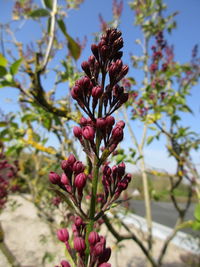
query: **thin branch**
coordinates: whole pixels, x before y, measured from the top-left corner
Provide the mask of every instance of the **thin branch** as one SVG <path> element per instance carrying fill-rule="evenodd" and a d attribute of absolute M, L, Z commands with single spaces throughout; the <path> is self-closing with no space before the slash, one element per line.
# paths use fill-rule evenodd
<path fill-rule="evenodd" d="M 53 4 L 51 14 L 51 23 L 50 27 L 49 40 L 48 44 L 44 58 L 41 69 L 41 72 L 45 71 L 47 65 L 50 57 L 50 54 L 52 49 L 53 43 L 55 36 L 55 24 L 56 20 L 57 6 L 57 0 L 53 0 Z"/>

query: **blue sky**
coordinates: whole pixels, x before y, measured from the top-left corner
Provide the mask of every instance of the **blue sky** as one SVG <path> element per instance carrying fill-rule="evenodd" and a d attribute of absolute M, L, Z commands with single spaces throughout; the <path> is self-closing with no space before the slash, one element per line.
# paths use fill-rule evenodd
<path fill-rule="evenodd" d="M 180 11 L 176 18 L 177 24 L 177 28 L 171 35 L 167 37 L 169 43 L 175 45 L 175 50 L 176 60 L 182 63 L 190 60 L 191 52 L 192 47 L 196 44 L 200 44 L 200 33 L 199 29 L 200 21 L 200 0 L 192 0 L 188 1 L 184 0 L 165 0 L 165 2 L 168 6 L 168 14 L 176 11 Z M 70 11 L 66 20 L 68 33 L 73 37 L 78 37 L 82 40 L 86 35 L 88 40 L 86 48 L 83 52 L 81 59 L 77 62 L 80 66 L 81 61 L 87 59 L 90 54 L 90 45 L 93 41 L 94 38 L 93 33 L 98 32 L 100 23 L 98 17 L 99 13 L 101 13 L 106 21 L 112 20 L 112 0 L 102 0 L 98 1 L 92 0 L 85 0 L 78 10 L 74 10 Z M 140 53 L 140 48 L 135 44 L 135 40 L 141 37 L 141 35 L 138 27 L 133 26 L 134 16 L 133 11 L 129 8 L 128 3 L 129 1 L 124 0 L 124 9 L 122 15 L 120 29 L 122 30 L 125 44 L 123 51 L 124 51 L 124 62 L 130 64 L 129 57 L 130 53 L 136 54 L 136 55 Z M 155 142 L 145 150 L 146 160 L 149 166 L 152 166 L 165 169 L 169 171 L 173 171 L 175 166 L 173 161 L 167 158 L 163 144 L 161 139 L 161 143 Z M 186 125 L 190 124 L 195 131 L 200 132 L 199 128 L 200 122 L 199 116 L 200 110 L 200 93 L 199 84 L 193 88 L 192 96 L 188 97 L 188 102 L 194 111 L 194 115 L 184 115 L 182 119 Z M 17 92 L 13 89 L 5 88 L 0 90 L 0 102 L 1 108 L 7 112 L 11 111 L 15 112 L 18 108 L 17 99 Z M 26 23 L 22 26 L 22 31 L 18 33 L 18 39 L 26 43 L 33 42 L 40 37 L 39 30 L 30 22 Z M 1 15 L 0 22 L 3 23 L 10 21 L 11 17 L 11 8 L 13 1 L 7 0 L 1 0 L 0 5 Z M 137 122 L 133 124 L 136 131 L 136 135 L 139 136 L 141 124 Z M 129 74 L 138 79 L 138 73 L 132 67 Z M 126 138 L 125 146 L 131 142 L 128 136 Z M 195 161 L 200 162 L 199 156 L 194 154 Z M 51 145 L 55 145 L 55 140 L 51 138 Z M 54 59 L 59 61 L 59 57 Z M 30 24 L 32 28 L 30 33 Z M 37 0 L 38 4 L 41 1 Z M 47 83 L 48 86 L 49 79 Z"/>

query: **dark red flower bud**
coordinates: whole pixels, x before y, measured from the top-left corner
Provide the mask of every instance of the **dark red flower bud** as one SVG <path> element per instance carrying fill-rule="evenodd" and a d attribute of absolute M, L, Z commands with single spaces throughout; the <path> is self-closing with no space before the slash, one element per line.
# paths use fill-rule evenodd
<path fill-rule="evenodd" d="M 81 66 L 84 72 L 90 77 L 91 77 L 90 66 L 88 62 L 87 61 L 83 61 L 85 62 L 82 62 Z"/>
<path fill-rule="evenodd" d="M 68 261 L 63 260 L 62 262 L 61 260 L 61 267 L 71 267 L 71 266 Z"/>
<path fill-rule="evenodd" d="M 75 182 L 74 180 L 75 187 L 79 189 L 80 190 L 82 190 L 84 187 L 86 183 L 87 177 L 85 174 L 86 173 L 82 173 L 78 174 L 75 178 Z"/>
<path fill-rule="evenodd" d="M 105 166 L 104 166 L 103 170 L 103 174 L 107 176 L 110 176 L 112 172 L 111 168 L 107 165 Z"/>
<path fill-rule="evenodd" d="M 165 72 L 168 68 L 168 64 L 167 63 L 163 63 L 162 66 L 162 71 Z"/>
<path fill-rule="evenodd" d="M 111 264 L 110 264 L 106 262 L 103 262 L 105 263 L 101 263 L 101 264 L 97 266 L 100 267 L 111 267 Z"/>
<path fill-rule="evenodd" d="M 131 173 L 130 175 L 129 173 L 125 175 L 124 179 L 128 181 L 128 184 L 130 182 L 132 178 Z"/>
<path fill-rule="evenodd" d="M 123 138 L 123 129 L 120 127 L 115 127 L 112 131 L 112 137 L 111 138 L 113 139 L 114 143 L 116 143 L 120 142 Z"/>
<path fill-rule="evenodd" d="M 92 92 L 92 96 L 93 98 L 98 99 L 102 96 L 103 91 L 102 87 L 98 86 L 94 87 L 93 86 Z"/>
<path fill-rule="evenodd" d="M 78 252 L 82 254 L 82 252 L 83 254 L 86 248 L 85 240 L 81 237 L 75 237 L 74 240 L 74 249 Z"/>
<path fill-rule="evenodd" d="M 96 243 L 100 241 L 100 238 L 97 232 L 93 231 L 91 232 L 90 233 L 88 239 L 90 246 L 92 246 L 93 247 Z"/>
<path fill-rule="evenodd" d="M 97 118 L 96 123 L 96 127 L 101 129 L 104 130 L 105 130 L 106 124 L 106 120 L 103 118 Z"/>
<path fill-rule="evenodd" d="M 83 224 L 84 226 L 84 223 L 81 217 L 80 216 L 76 216 L 75 219 L 75 223 L 76 227 L 80 228 Z"/>
<path fill-rule="evenodd" d="M 123 103 L 127 102 L 128 98 L 129 98 L 129 94 L 127 93 L 123 93 L 120 98 L 120 105 L 125 104 Z"/>
<path fill-rule="evenodd" d="M 124 163 L 125 162 L 121 162 L 118 166 L 118 171 L 117 169 L 118 174 L 120 177 L 124 176 L 125 172 L 125 167 L 126 167 Z"/>
<path fill-rule="evenodd" d="M 94 247 L 93 250 L 94 255 L 97 257 L 101 255 L 103 253 L 104 249 L 104 244 L 101 242 L 97 242 Z"/>
<path fill-rule="evenodd" d="M 108 127 L 112 127 L 114 125 L 115 121 L 114 117 L 113 116 L 109 116 L 107 117 L 106 118 L 106 124 Z"/>
<path fill-rule="evenodd" d="M 92 52 L 97 60 L 99 60 L 99 56 L 98 47 L 96 44 L 92 44 L 91 47 Z"/>
<path fill-rule="evenodd" d="M 76 100 L 77 100 L 82 97 L 82 89 L 78 86 L 74 86 L 71 91 L 72 98 Z"/>
<path fill-rule="evenodd" d="M 105 248 L 102 255 L 100 255 L 99 259 L 99 263 L 103 262 L 102 263 L 104 262 L 105 263 L 110 259 L 111 253 L 111 248 L 109 247 L 107 248 Z"/>
<path fill-rule="evenodd" d="M 85 167 L 81 161 L 76 161 L 73 166 L 73 171 L 76 173 L 74 174 L 78 174 L 84 171 Z"/>
<path fill-rule="evenodd" d="M 82 134 L 84 138 L 90 141 L 94 141 L 95 133 L 94 128 L 90 126 L 85 126 L 82 130 Z"/>
<path fill-rule="evenodd" d="M 79 126 L 75 126 L 73 129 L 74 136 L 78 138 L 79 139 L 83 138 L 82 137 L 82 130 Z"/>
<path fill-rule="evenodd" d="M 87 124 L 87 119 L 84 117 L 82 117 L 80 121 L 81 126 L 86 126 Z"/>
<path fill-rule="evenodd" d="M 157 71 L 158 69 L 158 65 L 156 63 L 152 63 L 150 66 L 150 71 L 153 72 Z"/>
<path fill-rule="evenodd" d="M 69 179 L 64 172 L 61 176 L 61 183 L 65 185 L 69 185 L 70 184 Z"/>
<path fill-rule="evenodd" d="M 49 179 L 52 184 L 60 184 L 61 180 L 60 174 L 59 176 L 57 173 L 51 171 L 49 174 Z"/>
<path fill-rule="evenodd" d="M 71 166 L 76 162 L 76 159 L 74 155 L 72 154 L 70 154 L 67 160 L 68 165 Z"/>
<path fill-rule="evenodd" d="M 95 58 L 92 54 L 88 59 L 88 62 L 92 67 L 95 63 Z"/>
<path fill-rule="evenodd" d="M 69 239 L 69 234 L 67 229 L 65 228 L 61 228 L 63 229 L 59 229 L 57 232 L 57 235 L 58 239 L 62 242 L 67 242 Z"/>
<path fill-rule="evenodd" d="M 124 91 L 124 87 L 120 87 L 117 83 L 113 88 L 113 93 L 115 97 L 117 97 L 121 95 Z"/>
<path fill-rule="evenodd" d="M 108 46 L 106 45 L 102 45 L 104 46 L 100 47 L 100 53 L 103 61 L 104 59 L 104 62 L 107 58 L 109 54 L 110 50 Z"/>
<path fill-rule="evenodd" d="M 118 122 L 117 121 L 116 127 L 119 127 L 124 128 L 125 126 L 125 122 L 121 120 Z"/>

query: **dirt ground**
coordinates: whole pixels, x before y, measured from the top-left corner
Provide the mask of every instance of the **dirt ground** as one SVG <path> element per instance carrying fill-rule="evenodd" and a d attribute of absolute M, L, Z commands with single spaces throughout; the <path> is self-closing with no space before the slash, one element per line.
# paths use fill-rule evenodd
<path fill-rule="evenodd" d="M 63 259 L 65 259 L 65 248 L 58 240 L 52 240 L 49 228 L 37 215 L 36 209 L 32 203 L 20 197 L 13 197 L 21 205 L 12 212 L 8 207 L 0 216 L 0 220 L 4 230 L 6 243 L 23 267 L 52 267 L 59 263 Z M 112 256 L 109 262 L 114 267 L 142 267 L 146 266 L 146 261 L 139 247 L 132 241 L 121 242 L 121 249 L 117 248 L 114 242 L 114 238 L 109 235 L 104 227 L 102 234 L 108 234 L 107 239 L 107 243 L 112 249 Z M 179 259 L 181 254 L 186 254 L 186 252 L 179 248 L 171 244 L 166 255 L 163 266 L 168 267 L 183 267 L 187 266 Z M 155 256 L 158 254 L 162 246 L 163 241 L 156 239 L 154 245 L 154 250 Z M 9 267 L 9 265 L 1 251 L 0 253 L 0 266 L 5 267 Z M 50 257 L 52 261 L 49 263 Z"/>

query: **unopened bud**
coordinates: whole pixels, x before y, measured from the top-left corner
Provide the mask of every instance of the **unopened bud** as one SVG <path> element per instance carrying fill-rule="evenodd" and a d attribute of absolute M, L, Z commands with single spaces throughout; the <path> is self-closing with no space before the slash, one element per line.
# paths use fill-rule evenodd
<path fill-rule="evenodd" d="M 76 188 L 79 188 L 77 189 L 82 190 L 84 187 L 86 183 L 87 175 L 86 177 L 85 173 L 81 173 L 79 174 L 75 177 L 75 181 L 74 183 Z"/>
<path fill-rule="evenodd" d="M 49 174 L 49 179 L 52 184 L 60 184 L 61 179 L 60 175 L 59 175 L 56 173 L 51 171 Z"/>
<path fill-rule="evenodd" d="M 89 246 L 94 246 L 96 243 L 100 241 L 100 238 L 97 232 L 93 231 L 91 232 L 90 233 L 88 239 L 89 244 L 91 245 Z"/>
<path fill-rule="evenodd" d="M 73 128 L 73 130 L 74 136 L 78 138 L 79 139 L 81 139 L 82 135 L 82 129 L 80 127 L 76 126 Z"/>
<path fill-rule="evenodd" d="M 57 236 L 60 241 L 63 242 L 67 242 L 69 239 L 69 234 L 67 229 L 65 228 L 61 229 L 60 228 L 57 232 Z"/>
<path fill-rule="evenodd" d="M 84 138 L 90 141 L 93 141 L 95 136 L 95 132 L 93 127 L 89 126 L 85 126 L 82 130 L 82 134 Z"/>
<path fill-rule="evenodd" d="M 85 240 L 81 237 L 75 237 L 74 240 L 74 249 L 78 252 L 82 254 L 82 252 L 83 254 L 86 248 Z"/>

